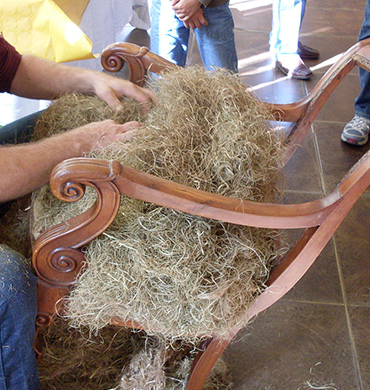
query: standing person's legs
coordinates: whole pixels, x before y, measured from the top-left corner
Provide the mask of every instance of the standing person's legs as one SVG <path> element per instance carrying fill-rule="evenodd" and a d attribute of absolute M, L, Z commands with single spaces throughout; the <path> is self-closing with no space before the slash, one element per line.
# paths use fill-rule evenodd
<path fill-rule="evenodd" d="M 150 32 L 151 39 L 150 50 L 154 53 L 181 66 L 185 66 L 188 47 L 189 33 L 189 29 L 185 28 L 184 24 L 177 18 L 169 0 L 152 0 L 151 11 L 151 34 Z"/>
<path fill-rule="evenodd" d="M 359 75 L 360 81 L 361 91 L 359 95 L 355 101 L 355 114 L 356 114 L 365 118 L 370 119 L 370 73 L 362 68 L 359 68 Z M 358 41 L 361 41 L 365 39 L 370 38 L 370 1 L 368 0 L 366 3 L 363 22 L 359 35 Z"/>
<path fill-rule="evenodd" d="M 208 25 L 200 29 L 198 28 L 194 30 L 202 59 L 204 65 L 207 70 L 212 70 L 212 68 L 217 67 L 225 68 L 235 73 L 238 71 L 238 62 L 235 42 L 234 25 L 233 18 L 229 6 L 229 1 L 219 6 L 204 8 L 203 10 L 205 19 L 208 21 Z"/>
<path fill-rule="evenodd" d="M 33 346 L 35 334 L 36 300 L 36 278 L 22 256 L 8 247 L 0 244 L 0 390 L 39 390 L 39 383 L 37 369 L 36 358 Z"/>
<path fill-rule="evenodd" d="M 296 54 L 298 49 L 298 42 L 301 23 L 301 19 L 304 13 L 303 3 L 302 0 L 273 0 L 272 9 L 273 16 L 272 21 L 272 30 L 270 34 L 270 49 L 276 60 L 279 60 L 280 56 L 286 54 Z"/>
<path fill-rule="evenodd" d="M 304 52 L 310 56 L 313 54 L 320 55 L 317 51 L 299 44 L 299 36 L 302 18 L 305 11 L 305 4 L 304 0 L 273 0 L 273 13 L 272 30 L 270 34 L 270 50 L 275 60 L 275 67 L 284 74 L 297 79 L 306 80 L 313 76 L 312 72 L 304 63 L 298 53 Z"/>
<path fill-rule="evenodd" d="M 354 106 L 355 110 L 355 116 L 351 121 L 347 123 L 343 130 L 341 137 L 343 141 L 356 146 L 362 146 L 368 142 L 370 131 L 370 73 L 360 67 L 359 71 L 359 75 L 361 90 L 359 95 L 355 100 Z M 359 34 L 358 41 L 361 41 L 370 37 L 370 0 L 367 0 L 365 8 L 363 23 Z"/>
<path fill-rule="evenodd" d="M 306 0 L 302 0 L 301 13 L 301 26 L 302 24 L 305 13 L 306 7 Z"/>

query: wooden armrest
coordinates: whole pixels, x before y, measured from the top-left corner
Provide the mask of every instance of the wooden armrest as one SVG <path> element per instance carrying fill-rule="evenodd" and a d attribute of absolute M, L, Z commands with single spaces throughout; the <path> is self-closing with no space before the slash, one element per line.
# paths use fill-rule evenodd
<path fill-rule="evenodd" d="M 83 185 L 89 185 L 96 190 L 98 197 L 93 207 L 82 214 L 44 233 L 38 238 L 35 253 L 38 254 L 40 242 L 47 242 L 57 237 L 67 237 L 71 232 L 77 237 L 71 248 L 77 248 L 90 241 L 102 232 L 112 222 L 119 206 L 120 193 L 140 200 L 171 208 L 191 214 L 226 222 L 256 227 L 276 229 L 285 228 L 289 229 L 313 227 L 322 224 L 331 212 L 340 205 L 346 197 L 354 197 L 353 193 L 357 194 L 364 191 L 370 183 L 370 156 L 368 152 L 355 166 L 335 190 L 328 195 L 315 201 L 297 204 L 280 204 L 255 202 L 227 197 L 206 192 L 182 185 L 142 172 L 130 167 L 122 166 L 119 162 L 86 158 L 75 158 L 64 161 L 54 169 L 51 181 L 51 188 L 55 196 L 62 200 L 71 202 L 80 199 L 84 193 Z"/>
<path fill-rule="evenodd" d="M 149 70 L 154 73 L 160 74 L 159 73 L 172 69 L 178 68 L 177 65 L 149 51 L 147 47 L 141 47 L 135 44 L 129 43 L 115 43 L 108 46 L 103 50 L 101 57 L 101 62 L 104 69 L 111 72 L 116 72 L 121 70 L 126 62 L 129 70 L 129 80 L 140 86 L 144 86 L 146 74 Z"/>

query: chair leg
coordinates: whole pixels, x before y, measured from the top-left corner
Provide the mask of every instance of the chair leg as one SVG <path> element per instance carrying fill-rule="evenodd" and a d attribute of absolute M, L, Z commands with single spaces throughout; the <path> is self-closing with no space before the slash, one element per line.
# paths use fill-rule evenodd
<path fill-rule="evenodd" d="M 62 303 L 58 304 L 68 291 L 69 290 L 57 288 L 45 283 L 38 281 L 37 290 L 37 299 L 38 305 L 37 309 L 36 326 L 39 327 L 44 327 L 50 325 L 52 322 L 52 318 L 56 312 L 57 308 Z"/>
<path fill-rule="evenodd" d="M 45 327 L 50 325 L 53 321 L 53 316 L 55 315 L 58 304 L 61 300 L 66 294 L 68 290 L 59 289 L 38 280 L 37 289 L 37 313 L 35 322 L 36 328 L 36 335 L 34 345 L 33 347 L 36 354 L 37 360 L 39 360 L 41 356 L 42 350 L 41 352 L 42 347 L 38 341 L 38 335 L 40 327 Z M 62 304 L 60 302 L 59 306 Z"/>
<path fill-rule="evenodd" d="M 194 362 L 191 370 L 189 376 L 186 389 L 189 390 L 201 390 L 207 378 L 213 367 L 226 348 L 230 343 L 233 337 L 226 339 L 220 339 L 216 338 L 208 339 L 203 346 L 205 349 L 199 352 Z"/>

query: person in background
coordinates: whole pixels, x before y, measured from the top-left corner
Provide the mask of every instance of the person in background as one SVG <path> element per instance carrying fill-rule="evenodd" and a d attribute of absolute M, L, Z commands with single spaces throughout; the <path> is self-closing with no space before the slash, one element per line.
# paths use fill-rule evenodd
<path fill-rule="evenodd" d="M 35 333 L 36 301 L 36 278 L 25 259 L 19 253 L 0 243 L 0 389 L 36 390 L 40 388 L 37 370 L 36 358 L 33 348 Z M 153 92 L 135 85 L 125 80 L 90 70 L 69 67 L 27 55 L 22 56 L 0 35 L 0 92 L 8 92 L 20 96 L 38 99 L 51 99 L 67 92 L 76 92 L 96 95 L 104 101 L 114 110 L 122 109 L 119 97 L 126 96 L 134 98 L 141 103 L 144 111 L 148 110 L 154 98 Z M 106 146 L 112 142 L 128 140 L 139 123 L 131 122 L 121 125 L 108 120 L 90 124 L 38 142 L 13 145 L 0 146 L 0 203 L 14 199 L 26 194 L 47 183 L 51 172 L 55 165 L 68 158 L 82 156 L 85 152 Z"/>
<path fill-rule="evenodd" d="M 152 0 L 151 11 L 151 51 L 156 54 L 180 66 L 185 66 L 189 45 L 190 28 L 194 30 L 203 63 L 207 70 L 211 70 L 216 67 L 225 68 L 237 74 L 238 66 L 234 30 L 234 23 L 228 0 Z"/>
<path fill-rule="evenodd" d="M 354 116 L 352 120 L 346 124 L 341 135 L 341 140 L 351 145 L 360 146 L 364 145 L 368 142 L 370 129 L 370 74 L 366 69 L 359 68 L 359 75 L 361 90 L 359 96 L 355 99 L 354 106 Z M 370 1 L 367 0 L 365 7 L 364 17 L 361 29 L 359 34 L 358 41 L 361 41 L 370 37 Z"/>
<path fill-rule="evenodd" d="M 280 70 L 284 74 L 290 77 L 302 80 L 307 80 L 313 76 L 312 72 L 301 59 L 318 59 L 320 55 L 318 51 L 303 44 L 299 41 L 299 36 L 302 22 L 305 12 L 306 4 L 306 0 L 273 0 L 272 9 L 272 30 L 270 34 L 270 51 L 274 57 L 276 69 Z"/>

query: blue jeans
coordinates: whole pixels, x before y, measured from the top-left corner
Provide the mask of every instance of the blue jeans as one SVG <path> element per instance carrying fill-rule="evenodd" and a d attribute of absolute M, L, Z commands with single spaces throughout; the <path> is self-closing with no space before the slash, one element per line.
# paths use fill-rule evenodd
<path fill-rule="evenodd" d="M 359 96 L 355 100 L 355 114 L 370 120 L 370 73 L 360 67 L 359 74 L 361 89 Z M 360 31 L 358 41 L 370 38 L 370 0 L 367 0 L 365 8 L 363 23 Z"/>
<path fill-rule="evenodd" d="M 273 13 L 272 24 L 272 30 L 270 34 L 270 50 L 277 60 L 279 59 L 279 55 L 288 54 L 296 54 L 298 49 L 298 43 L 300 30 L 306 7 L 306 0 L 273 0 L 273 4 L 272 9 Z"/>
<path fill-rule="evenodd" d="M 207 70 L 211 70 L 215 67 L 225 68 L 233 72 L 237 73 L 237 56 L 235 43 L 234 24 L 228 1 L 220 6 L 214 7 L 203 8 L 204 16 L 209 24 L 201 29 L 197 28 L 194 31 L 203 63 Z M 170 61 L 175 63 L 180 66 L 185 66 L 188 49 L 188 45 L 190 30 L 185 27 L 182 21 L 178 19 L 175 13 L 172 9 L 170 0 L 152 0 L 151 13 L 151 51 Z"/>
<path fill-rule="evenodd" d="M 0 366 L 0 390 L 38 390 L 40 386 L 38 378 L 36 358 L 33 346 L 35 334 L 36 300 L 36 278 L 23 257 L 5 245 L 0 245 Z"/>

